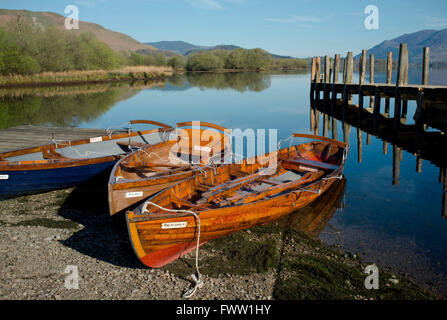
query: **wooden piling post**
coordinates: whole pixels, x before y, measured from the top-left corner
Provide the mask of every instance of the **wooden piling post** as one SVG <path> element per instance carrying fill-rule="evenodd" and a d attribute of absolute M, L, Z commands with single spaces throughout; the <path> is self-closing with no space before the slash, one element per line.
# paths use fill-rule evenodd
<path fill-rule="evenodd" d="M 340 54 L 335 54 L 334 60 L 333 77 L 332 83 L 337 85 L 339 76 L 340 68 Z"/>
<path fill-rule="evenodd" d="M 360 128 L 357 128 L 357 142 L 358 142 L 357 146 L 358 152 L 358 162 L 361 163 L 362 161 L 363 146 L 362 141 L 362 132 Z"/>
<path fill-rule="evenodd" d="M 370 61 L 369 76 L 370 74 L 369 83 L 373 84 L 374 82 L 375 84 L 375 69 L 374 71 L 375 65 L 375 61 L 374 54 L 370 54 Z M 374 106 L 374 103 L 376 98 L 376 94 L 375 96 L 370 96 L 369 108 L 371 108 L 371 110 Z"/>
<path fill-rule="evenodd" d="M 315 79 L 316 81 L 314 82 L 319 83 L 320 81 L 320 71 L 321 57 L 316 57 L 316 72 L 315 70 L 316 74 Z"/>
<path fill-rule="evenodd" d="M 388 142 L 384 140 L 383 141 L 383 147 L 382 152 L 384 155 L 388 154 Z"/>
<path fill-rule="evenodd" d="M 387 84 L 391 84 L 392 80 L 392 52 L 389 52 L 387 56 L 387 63 L 386 78 L 386 82 Z M 385 108 L 384 113 L 389 115 L 390 105 L 390 98 L 387 97 L 385 100 Z"/>
<path fill-rule="evenodd" d="M 424 47 L 423 52 L 423 60 L 422 79 L 422 84 L 424 85 L 428 85 L 429 83 L 429 58 L 430 48 L 428 47 Z"/>
<path fill-rule="evenodd" d="M 332 139 L 337 139 L 337 119 L 334 117 L 332 117 Z"/>
<path fill-rule="evenodd" d="M 442 208 L 442 217 L 446 219 L 447 219 L 447 175 L 445 167 L 443 170 L 442 185 L 443 183 L 443 191 Z"/>
<path fill-rule="evenodd" d="M 366 69 L 366 65 L 367 53 L 365 49 L 363 49 L 362 52 L 362 54 L 360 58 L 359 69 L 359 83 L 360 85 L 364 84 L 365 78 Z"/>
<path fill-rule="evenodd" d="M 323 99 L 326 101 L 329 97 L 329 92 L 330 74 L 330 57 L 326 55 L 324 58 L 325 62 L 324 69 L 324 95 Z"/>
<path fill-rule="evenodd" d="M 328 120 L 328 116 L 326 112 L 324 113 L 323 114 L 323 135 L 324 137 L 328 137 L 328 131 L 329 127 Z"/>
<path fill-rule="evenodd" d="M 416 171 L 417 173 L 421 173 L 422 171 L 422 159 L 419 154 L 418 156 L 417 154 L 416 159 Z"/>
<path fill-rule="evenodd" d="M 352 84 L 353 78 L 353 57 L 352 52 L 348 52 L 345 65 L 346 65 L 346 71 L 345 75 L 344 84 L 351 84 Z M 344 101 L 344 105 L 349 104 L 347 103 L 352 103 L 352 95 L 348 93 L 347 86 L 345 85 L 344 88 L 344 95 L 343 93 Z"/>
<path fill-rule="evenodd" d="M 310 131 L 314 132 L 315 122 L 315 109 L 313 105 L 311 105 L 310 110 Z"/>
<path fill-rule="evenodd" d="M 363 97 L 362 84 L 363 86 L 365 80 L 366 64 L 366 50 L 362 50 L 362 54 L 360 58 L 359 65 L 359 108 L 362 109 L 363 107 Z"/>
<path fill-rule="evenodd" d="M 337 92 L 335 91 L 335 87 L 334 85 L 338 83 L 339 74 L 340 70 L 340 54 L 336 54 L 334 58 L 334 63 L 332 77 L 332 85 L 333 83 L 332 90 L 332 99 L 335 100 L 337 99 Z"/>
<path fill-rule="evenodd" d="M 402 106 L 400 94 L 400 88 L 398 87 L 405 85 L 408 78 L 408 51 L 407 44 L 400 44 L 399 56 L 397 76 L 396 83 L 395 100 L 394 113 L 394 132 L 396 133 L 400 125 L 401 117 L 401 111 Z"/>
<path fill-rule="evenodd" d="M 320 92 L 319 88 L 320 78 L 320 69 L 321 59 L 320 57 L 316 57 L 315 60 L 316 64 L 315 71 L 315 99 L 318 100 L 320 99 Z"/>
<path fill-rule="evenodd" d="M 405 84 L 408 78 L 408 51 L 407 44 L 403 43 L 400 46 L 399 57 L 397 75 L 396 86 L 401 86 Z"/>
<path fill-rule="evenodd" d="M 393 145 L 393 179 L 392 184 L 397 186 L 399 185 L 400 167 L 400 148 L 395 145 Z"/>

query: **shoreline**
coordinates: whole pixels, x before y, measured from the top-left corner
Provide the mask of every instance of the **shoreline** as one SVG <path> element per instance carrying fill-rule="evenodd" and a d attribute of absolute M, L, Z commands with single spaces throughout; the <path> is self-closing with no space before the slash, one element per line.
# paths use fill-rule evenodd
<path fill-rule="evenodd" d="M 113 224 L 107 210 L 107 193 L 100 187 L 104 183 L 101 179 L 78 187 L 0 201 L 0 247 L 5 254 L 0 263 L 4 280 L 0 284 L 0 298 L 5 299 L 38 299 L 61 300 L 96 299 L 170 300 L 181 300 L 181 293 L 191 285 L 191 275 L 194 271 L 195 251 L 191 252 L 179 259 L 159 269 L 148 268 L 141 264 L 135 256 L 123 223 Z M 199 264 L 205 285 L 190 299 L 247 300 L 385 300 L 443 299 L 403 276 L 390 273 L 385 267 L 380 267 L 380 288 L 376 290 L 365 290 L 365 264 L 357 255 L 341 251 L 307 235 L 301 231 L 283 227 L 279 221 L 274 223 L 243 230 L 223 238 L 213 240 L 199 248 Z M 78 267 L 80 277 L 78 290 L 69 290 L 64 287 L 65 270 L 68 265 Z"/>
<path fill-rule="evenodd" d="M 95 84 L 115 83 L 120 82 L 143 81 L 157 81 L 164 80 L 175 74 L 171 67 L 155 67 L 135 66 L 121 69 L 108 71 L 100 70 L 81 71 L 51 72 L 45 72 L 34 75 L 24 76 L 18 75 L 0 76 L 0 89 L 27 88 L 49 87 L 60 86 L 71 86 Z"/>

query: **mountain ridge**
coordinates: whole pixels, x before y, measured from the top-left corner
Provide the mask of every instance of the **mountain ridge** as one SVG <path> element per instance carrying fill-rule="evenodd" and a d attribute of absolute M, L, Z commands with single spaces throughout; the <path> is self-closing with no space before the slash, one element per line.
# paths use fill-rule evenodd
<path fill-rule="evenodd" d="M 413 33 L 405 34 L 390 40 L 386 40 L 373 47 L 368 50 L 368 54 L 374 54 L 376 59 L 386 59 L 387 53 L 391 51 L 394 59 L 397 59 L 399 52 L 399 45 L 402 43 L 407 43 L 410 63 L 422 63 L 423 47 L 430 47 L 430 62 L 443 62 L 447 61 L 447 28 L 440 30 L 427 29 L 418 31 Z M 355 57 L 360 57 L 360 54 Z"/>
<path fill-rule="evenodd" d="M 144 50 L 158 52 L 159 50 L 149 45 L 141 43 L 135 39 L 126 34 L 108 29 L 98 24 L 79 20 L 79 30 L 70 30 L 70 32 L 85 32 L 93 34 L 97 39 L 110 47 L 115 51 L 131 51 Z M 4 27 L 20 19 L 24 19 L 32 24 L 37 25 L 43 28 L 48 27 L 55 27 L 59 29 L 69 31 L 65 29 L 65 17 L 59 14 L 52 12 L 37 11 L 0 9 L 0 26 Z"/>
<path fill-rule="evenodd" d="M 197 45 L 181 40 L 175 41 L 168 41 L 148 42 L 144 42 L 144 43 L 152 46 L 160 50 L 164 50 L 187 56 L 193 53 L 201 51 L 224 50 L 228 50 L 230 51 L 238 49 L 242 49 L 242 47 L 234 45 L 230 45 L 222 44 L 214 46 L 209 46 Z M 284 56 L 270 53 L 274 58 L 290 59 L 293 57 L 288 56 Z"/>

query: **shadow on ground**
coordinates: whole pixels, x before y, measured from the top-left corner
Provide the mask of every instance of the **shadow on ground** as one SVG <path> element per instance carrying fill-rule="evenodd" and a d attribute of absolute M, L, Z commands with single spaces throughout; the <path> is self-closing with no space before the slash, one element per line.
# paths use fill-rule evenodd
<path fill-rule="evenodd" d="M 75 232 L 72 236 L 65 240 L 61 241 L 62 244 L 87 256 L 110 263 L 117 266 L 140 269 L 145 267 L 136 258 L 128 238 L 124 217 L 121 216 L 114 219 L 109 215 L 107 195 L 107 183 L 109 172 L 106 172 L 93 179 L 75 188 L 64 200 L 58 212 L 60 216 L 82 225 L 82 229 Z"/>

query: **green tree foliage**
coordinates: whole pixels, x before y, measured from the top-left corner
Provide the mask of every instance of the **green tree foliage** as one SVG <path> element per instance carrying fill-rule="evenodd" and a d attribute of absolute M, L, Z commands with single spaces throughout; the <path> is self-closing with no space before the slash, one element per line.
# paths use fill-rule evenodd
<path fill-rule="evenodd" d="M 262 49 L 257 48 L 255 49 L 238 49 L 231 51 L 226 50 L 204 51 L 192 54 L 189 57 L 186 66 L 187 70 L 192 71 L 211 71 L 221 69 L 257 71 L 266 70 L 287 70 L 308 68 L 308 61 L 303 59 L 273 59 L 270 54 Z"/>
<path fill-rule="evenodd" d="M 185 67 L 186 63 L 185 57 L 178 55 L 172 57 L 167 60 L 167 65 L 171 67 L 175 70 L 181 69 Z"/>
<path fill-rule="evenodd" d="M 211 71 L 221 69 L 225 66 L 225 62 L 217 55 L 210 51 L 202 51 L 198 53 L 191 54 L 188 59 L 186 69 L 192 71 Z"/>
<path fill-rule="evenodd" d="M 166 65 L 166 59 L 164 55 L 151 57 L 134 54 L 127 56 L 115 52 L 109 47 L 95 38 L 92 34 L 70 32 L 52 27 L 45 27 L 33 25 L 20 16 L 16 20 L 5 28 L 0 28 L 0 74 L 31 74 L 42 71 L 93 70 L 103 69 L 110 70 L 127 64 Z"/>

